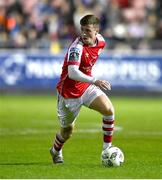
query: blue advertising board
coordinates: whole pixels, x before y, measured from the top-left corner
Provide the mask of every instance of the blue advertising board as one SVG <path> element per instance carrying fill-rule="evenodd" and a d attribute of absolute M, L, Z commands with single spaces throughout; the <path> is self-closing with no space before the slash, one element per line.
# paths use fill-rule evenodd
<path fill-rule="evenodd" d="M 54 55 L 47 52 L 45 53 L 41 53 L 37 52 L 33 53 L 25 52 L 16 52 L 9 51 L 5 52 L 0 52 L 0 89 L 10 89 L 14 88 L 23 89 L 54 89 L 59 79 L 61 71 L 64 58 L 64 54 Z M 162 55 L 155 54 L 149 55 L 151 54 L 122 54 L 118 55 L 111 53 L 113 54 L 105 54 L 100 57 L 97 63 L 94 67 L 93 72 L 96 78 L 101 79 L 105 79 L 109 81 L 114 89 L 119 87 L 128 89 L 135 88 L 137 89 L 142 88 L 147 90 L 162 91 Z"/>

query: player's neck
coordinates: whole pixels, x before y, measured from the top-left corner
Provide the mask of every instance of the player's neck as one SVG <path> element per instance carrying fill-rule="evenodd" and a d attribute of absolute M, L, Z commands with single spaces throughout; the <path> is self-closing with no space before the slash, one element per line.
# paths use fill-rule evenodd
<path fill-rule="evenodd" d="M 90 44 L 88 44 L 88 46 L 93 47 L 97 45 L 97 39 L 96 37 L 95 41 Z"/>

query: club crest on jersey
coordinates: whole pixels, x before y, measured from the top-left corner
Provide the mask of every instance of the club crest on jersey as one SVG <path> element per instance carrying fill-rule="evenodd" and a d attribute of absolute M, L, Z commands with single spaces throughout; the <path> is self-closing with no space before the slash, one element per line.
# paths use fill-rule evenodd
<path fill-rule="evenodd" d="M 87 54 L 86 52 L 85 55 L 88 59 L 89 55 L 88 52 Z"/>

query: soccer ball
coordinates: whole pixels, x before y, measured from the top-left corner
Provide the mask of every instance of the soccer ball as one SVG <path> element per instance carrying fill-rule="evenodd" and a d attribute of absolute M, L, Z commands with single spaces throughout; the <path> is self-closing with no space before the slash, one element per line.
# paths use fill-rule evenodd
<path fill-rule="evenodd" d="M 114 167 L 121 166 L 121 165 L 124 161 L 124 155 L 122 151 L 117 147 L 109 147 L 111 148 L 106 148 L 106 149 L 102 151 L 101 158 L 102 164 L 105 166 L 111 167 L 114 166 Z"/>

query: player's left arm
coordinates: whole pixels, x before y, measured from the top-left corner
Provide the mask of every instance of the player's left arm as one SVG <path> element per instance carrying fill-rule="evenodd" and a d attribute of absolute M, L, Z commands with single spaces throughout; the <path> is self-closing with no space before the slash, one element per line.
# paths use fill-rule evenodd
<path fill-rule="evenodd" d="M 102 89 L 107 90 L 111 90 L 111 86 L 110 82 L 109 82 L 106 80 L 99 80 L 99 79 L 95 81 L 94 84 Z M 105 40 L 101 34 L 97 34 L 97 37 L 96 35 L 98 42 L 98 43 L 101 47 L 101 49 L 99 49 L 98 56 L 100 54 L 102 50 L 105 46 L 106 44 Z"/>

